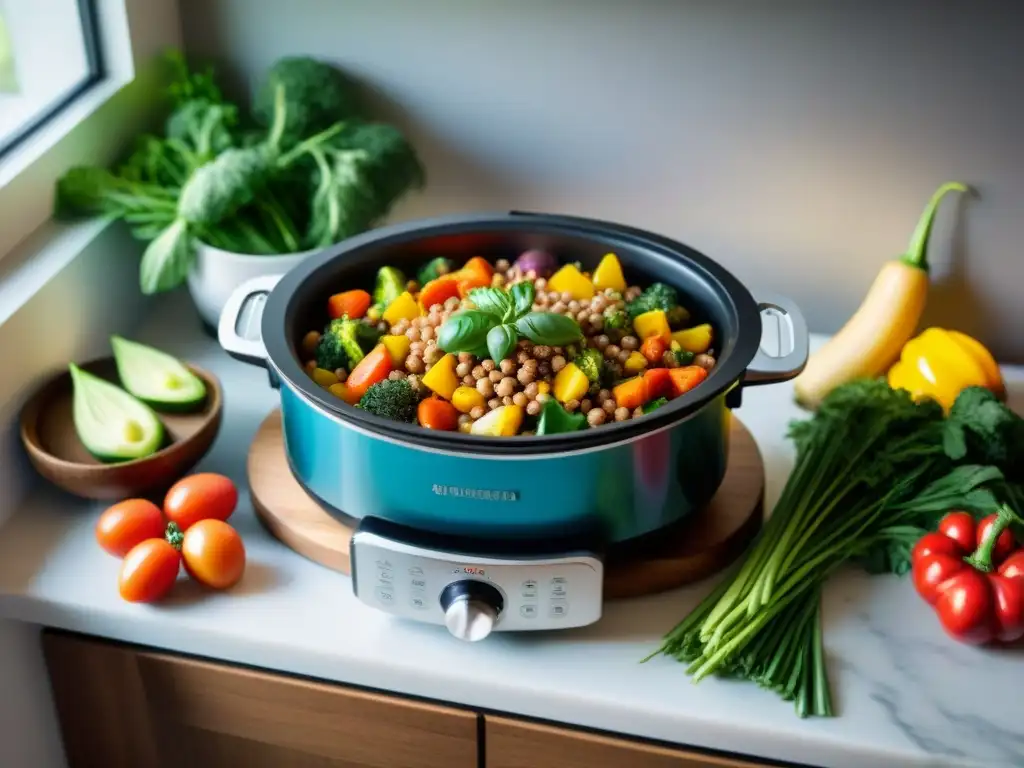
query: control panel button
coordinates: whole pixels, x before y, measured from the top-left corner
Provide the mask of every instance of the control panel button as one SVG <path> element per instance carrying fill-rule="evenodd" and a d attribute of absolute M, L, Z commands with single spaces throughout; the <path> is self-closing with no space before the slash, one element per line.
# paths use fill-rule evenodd
<path fill-rule="evenodd" d="M 561 618 L 567 615 L 569 610 L 569 605 L 567 600 L 561 599 L 552 599 L 549 604 L 549 616 L 552 618 Z"/>
<path fill-rule="evenodd" d="M 413 578 L 410 583 L 412 588 L 422 590 L 426 588 L 426 583 L 425 579 L 419 578 Z"/>
<path fill-rule="evenodd" d="M 408 568 L 408 573 L 411 577 L 415 577 L 422 576 L 424 572 L 421 567 L 416 566 Z"/>
<path fill-rule="evenodd" d="M 426 598 L 422 595 L 413 595 L 410 599 L 410 605 L 415 609 L 419 610 L 423 610 L 428 607 Z"/>
<path fill-rule="evenodd" d="M 528 579 L 522 583 L 522 596 L 526 598 L 532 598 L 537 596 L 538 590 L 538 584 L 536 580 Z"/>
<path fill-rule="evenodd" d="M 379 573 L 379 577 L 380 581 L 385 582 L 393 582 L 393 572 L 389 570 L 381 570 Z"/>
<path fill-rule="evenodd" d="M 538 614 L 538 606 L 535 604 L 525 604 L 520 607 L 520 615 L 524 618 L 530 619 L 535 618 Z"/>
<path fill-rule="evenodd" d="M 551 597 L 561 598 L 567 596 L 567 585 L 563 583 L 558 583 L 556 584 L 552 584 L 551 589 Z"/>
<path fill-rule="evenodd" d="M 394 604 L 394 591 L 389 587 L 378 587 L 376 590 L 376 596 L 378 601 L 383 604 L 390 605 Z"/>

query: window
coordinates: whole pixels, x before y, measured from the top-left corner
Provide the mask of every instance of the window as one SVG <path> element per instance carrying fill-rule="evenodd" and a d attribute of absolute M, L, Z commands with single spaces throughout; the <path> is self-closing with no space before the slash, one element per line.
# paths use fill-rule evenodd
<path fill-rule="evenodd" d="M 72 99 L 99 80 L 100 72 L 91 3 L 86 0 L 0 0 L 0 158 L 17 145 Z"/>

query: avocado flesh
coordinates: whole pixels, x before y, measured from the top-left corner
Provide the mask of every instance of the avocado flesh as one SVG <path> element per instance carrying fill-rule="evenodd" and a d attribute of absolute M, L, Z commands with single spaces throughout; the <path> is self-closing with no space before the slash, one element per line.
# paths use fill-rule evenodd
<path fill-rule="evenodd" d="M 206 398 L 206 387 L 204 382 L 175 357 L 154 348 L 116 336 L 111 341 L 119 377 L 125 389 L 141 400 L 158 409 L 187 411 L 198 409 Z"/>
<path fill-rule="evenodd" d="M 73 386 L 73 419 L 77 435 L 86 449 L 98 459 L 105 462 L 118 462 L 144 458 L 160 450 L 164 436 L 163 425 L 151 408 L 124 390 L 73 365 L 69 365 Z"/>

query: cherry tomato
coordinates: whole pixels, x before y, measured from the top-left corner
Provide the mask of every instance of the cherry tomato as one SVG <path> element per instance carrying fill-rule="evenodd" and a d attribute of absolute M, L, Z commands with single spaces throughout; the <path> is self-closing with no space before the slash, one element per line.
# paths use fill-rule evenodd
<path fill-rule="evenodd" d="M 111 555 L 123 557 L 135 546 L 145 540 L 163 537 L 165 525 L 163 515 L 159 507 L 146 499 L 130 499 L 114 504 L 101 514 L 96 524 L 95 535 L 100 546 Z"/>
<path fill-rule="evenodd" d="M 225 476 L 213 473 L 199 473 L 180 479 L 168 492 L 164 501 L 164 512 L 169 521 L 175 522 L 183 532 L 200 520 L 209 519 L 227 520 L 234 511 L 238 498 L 238 492 L 232 481 Z"/>
<path fill-rule="evenodd" d="M 228 524 L 220 520 L 209 519 L 199 521 L 185 532 L 181 552 L 186 571 L 195 579 L 206 586 L 216 589 L 226 589 L 238 582 L 244 571 L 246 558 L 244 546 L 238 533 Z"/>
<path fill-rule="evenodd" d="M 122 598 L 131 602 L 152 602 L 158 600 L 168 593 L 176 581 L 181 561 L 181 555 L 172 545 L 162 538 L 151 538 L 138 544 L 128 552 L 123 562 L 119 577 L 119 590 Z"/>

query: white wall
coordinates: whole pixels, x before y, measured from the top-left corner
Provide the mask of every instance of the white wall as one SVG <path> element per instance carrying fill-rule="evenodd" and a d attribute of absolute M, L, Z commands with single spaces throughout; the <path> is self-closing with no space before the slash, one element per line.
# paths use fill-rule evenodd
<path fill-rule="evenodd" d="M 182 15 L 188 52 L 228 59 L 248 78 L 283 54 L 308 53 L 333 59 L 364 80 L 413 135 L 429 165 L 429 194 L 404 208 L 403 215 L 514 207 L 579 213 L 620 220 L 679 237 L 725 263 L 753 288 L 788 292 L 803 306 L 815 330 L 832 331 L 853 311 L 883 260 L 902 251 L 924 204 L 937 184 L 955 178 L 976 184 L 982 194 L 965 212 L 955 271 L 949 242 L 953 209 L 945 212 L 933 258 L 941 279 L 929 317 L 978 334 L 1005 356 L 1024 360 L 1024 303 L 1018 298 L 1024 281 L 1024 102 L 1021 4 L 1005 1 L 843 0 L 557 0 L 182 0 Z"/>
<path fill-rule="evenodd" d="M 110 353 L 107 339 L 111 333 L 128 333 L 137 324 L 145 305 L 137 286 L 140 248 L 121 227 L 108 227 L 82 248 L 66 252 L 54 244 L 71 247 L 85 230 L 98 230 L 94 224 L 77 227 L 46 226 L 24 245 L 23 252 L 9 255 L 0 264 L 0 422 L 0 524 L 10 516 L 36 480 L 17 437 L 17 415 L 28 393 L 41 381 L 74 360 L 80 361 Z M 0 620 L 0 767 L 5 768 L 64 768 L 65 763 L 39 643 L 39 627 Z M 39 243 L 48 240 L 53 248 L 38 255 Z"/>

